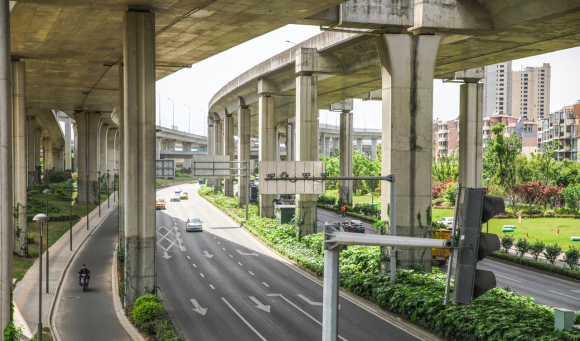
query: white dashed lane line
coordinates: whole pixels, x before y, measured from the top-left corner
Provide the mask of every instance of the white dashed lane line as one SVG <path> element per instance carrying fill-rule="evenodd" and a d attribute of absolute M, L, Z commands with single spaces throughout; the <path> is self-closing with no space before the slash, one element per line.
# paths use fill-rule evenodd
<path fill-rule="evenodd" d="M 269 287 L 269 285 L 267 283 L 263 282 L 261 283 L 267 287 Z"/>

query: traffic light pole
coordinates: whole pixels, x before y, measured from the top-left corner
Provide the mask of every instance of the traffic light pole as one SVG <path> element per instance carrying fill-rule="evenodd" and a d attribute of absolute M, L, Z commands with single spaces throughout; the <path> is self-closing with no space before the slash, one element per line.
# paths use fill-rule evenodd
<path fill-rule="evenodd" d="M 447 305 L 449 302 L 449 295 L 450 287 L 451 273 L 454 257 L 454 251 L 453 248 L 450 252 L 449 261 L 447 269 L 447 274 L 445 290 L 444 299 L 444 305 Z M 452 228 L 451 239 L 455 245 L 455 239 L 456 231 L 458 216 L 458 211 L 457 206 L 458 208 L 461 202 L 461 183 L 458 183 L 457 187 L 455 204 L 456 202 L 456 208 L 454 212 L 454 219 Z"/>

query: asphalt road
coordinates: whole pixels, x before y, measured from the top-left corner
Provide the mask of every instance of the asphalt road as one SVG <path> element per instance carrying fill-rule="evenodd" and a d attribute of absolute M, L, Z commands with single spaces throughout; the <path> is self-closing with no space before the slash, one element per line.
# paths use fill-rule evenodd
<path fill-rule="evenodd" d="M 477 269 L 492 271 L 495 274 L 497 287 L 508 287 L 517 293 L 524 296 L 533 297 L 537 303 L 554 307 L 565 308 L 577 311 L 580 310 L 580 284 L 575 282 L 569 281 L 527 270 L 488 259 L 478 262 Z M 440 268 L 442 272 L 446 273 L 447 269 L 447 265 L 442 265 Z M 452 268 L 452 274 L 454 273 L 455 265 Z"/>
<path fill-rule="evenodd" d="M 325 222 L 340 222 L 348 220 L 358 220 L 357 218 L 351 217 L 345 216 L 347 217 L 342 217 L 338 214 L 336 214 L 328 210 L 318 208 L 317 213 L 317 228 L 318 232 L 322 232 L 324 229 Z M 365 233 L 369 233 L 374 234 L 375 232 L 374 228 L 368 222 L 360 221 L 365 227 Z"/>
<path fill-rule="evenodd" d="M 183 185 L 183 189 L 189 192 L 190 200 L 168 203 L 168 211 L 158 211 L 157 218 L 158 233 L 157 252 L 158 285 L 165 304 L 179 330 L 187 340 L 321 340 L 322 286 L 297 272 L 275 258 L 265 254 L 265 250 L 222 215 L 212 206 L 197 196 L 197 185 Z M 339 330 L 340 340 L 419 340 L 416 337 L 341 297 L 340 301 Z M 204 223 L 204 231 L 186 233 L 185 220 L 190 216 L 199 216 Z M 173 193 L 174 187 L 157 192 L 159 196 L 169 197 Z"/>
<path fill-rule="evenodd" d="M 56 327 L 62 340 L 81 340 L 85 341 L 116 340 L 132 340 L 120 323 L 115 313 L 113 305 L 113 298 L 111 278 L 111 272 L 114 249 L 117 242 L 117 208 L 115 208 L 97 229 L 92 234 L 72 262 L 63 284 L 60 303 L 56 312 Z M 82 268 L 82 264 L 86 264 L 91 273 L 91 278 L 88 290 L 84 293 L 78 283 L 78 271 Z"/>

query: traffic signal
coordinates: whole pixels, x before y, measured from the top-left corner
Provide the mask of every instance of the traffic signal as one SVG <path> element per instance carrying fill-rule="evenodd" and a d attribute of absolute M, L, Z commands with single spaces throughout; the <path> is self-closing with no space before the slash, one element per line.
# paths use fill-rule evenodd
<path fill-rule="evenodd" d="M 481 232 L 482 225 L 496 215 L 505 211 L 505 207 L 503 199 L 499 197 L 485 195 L 485 188 L 465 188 L 464 193 L 458 248 L 458 257 L 455 272 L 455 281 L 453 293 L 453 303 L 458 305 L 471 306 L 473 300 L 496 286 L 496 280 L 492 271 L 477 270 L 477 262 L 483 259 L 494 251 L 500 250 L 500 241 L 498 235 Z"/>

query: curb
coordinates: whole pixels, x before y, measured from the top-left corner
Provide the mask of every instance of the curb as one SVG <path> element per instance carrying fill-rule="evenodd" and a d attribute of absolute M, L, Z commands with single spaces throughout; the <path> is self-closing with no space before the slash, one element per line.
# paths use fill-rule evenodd
<path fill-rule="evenodd" d="M 119 321 L 125 330 L 133 340 L 145 341 L 138 331 L 131 323 L 125 314 L 122 307 L 122 303 L 118 293 L 118 287 L 117 264 L 117 254 L 118 244 L 116 244 L 114 253 L 113 257 L 112 268 L 112 281 L 113 303 L 116 315 Z"/>
<path fill-rule="evenodd" d="M 364 310 L 378 317 L 384 321 L 412 335 L 421 340 L 428 341 L 436 340 L 439 341 L 445 341 L 446 339 L 434 333 L 424 329 L 405 319 L 393 313 L 382 309 L 357 295 L 339 287 L 339 295 Z M 293 261 L 274 250 L 252 233 L 244 226 L 237 222 L 215 205 L 204 197 L 199 195 L 202 198 L 208 203 L 218 209 L 221 214 L 235 224 L 241 227 L 241 231 L 245 234 L 275 259 L 279 260 L 290 268 L 314 282 L 323 286 L 323 282 L 322 278 L 313 273 L 309 270 L 302 267 Z"/>
<path fill-rule="evenodd" d="M 63 280 L 66 275 L 71 263 L 78 253 L 84 246 L 86 242 L 92 235 L 95 230 L 100 227 L 102 223 L 108 216 L 112 211 L 113 206 L 104 216 L 103 215 L 101 220 L 89 233 L 77 248 L 71 256 L 68 261 L 60 277 L 58 287 L 56 291 L 50 306 L 48 319 L 49 323 L 49 327 L 52 335 L 55 340 L 62 341 L 55 326 L 55 316 L 54 312 L 58 307 L 58 302 L 60 302 L 61 296 L 61 291 Z M 91 215 L 95 215 L 97 210 L 95 209 L 90 213 L 88 218 L 90 223 Z"/>

